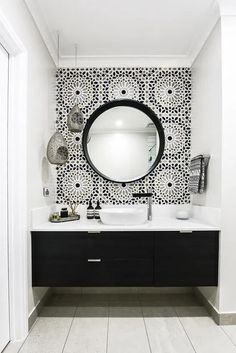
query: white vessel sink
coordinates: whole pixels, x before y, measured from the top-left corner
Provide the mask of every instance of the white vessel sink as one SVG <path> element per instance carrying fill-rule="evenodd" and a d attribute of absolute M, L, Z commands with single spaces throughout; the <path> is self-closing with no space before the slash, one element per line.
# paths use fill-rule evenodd
<path fill-rule="evenodd" d="M 110 207 L 112 208 L 103 208 L 103 209 L 99 211 L 101 220 L 103 224 L 110 225 L 139 225 L 144 223 L 147 219 L 147 210 L 143 208 L 114 207 Z"/>

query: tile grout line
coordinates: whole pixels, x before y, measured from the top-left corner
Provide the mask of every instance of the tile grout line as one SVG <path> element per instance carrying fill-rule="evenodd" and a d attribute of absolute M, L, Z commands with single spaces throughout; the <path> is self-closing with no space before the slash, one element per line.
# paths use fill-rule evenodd
<path fill-rule="evenodd" d="M 220 328 L 229 340 L 235 348 L 236 346 L 236 345 L 233 340 L 232 340 L 230 336 L 224 329 L 220 324 L 219 326 Z"/>
<path fill-rule="evenodd" d="M 69 335 L 72 327 L 72 325 L 74 321 L 75 317 L 78 307 L 77 305 L 75 308 L 75 309 L 73 317 L 68 331 L 64 344 L 62 349 L 62 353 L 64 352 L 65 347 L 68 340 Z"/>
<path fill-rule="evenodd" d="M 38 316 L 31 328 L 28 332 L 28 333 L 26 337 L 23 341 L 18 351 L 16 352 L 19 353 L 20 353 L 20 352 L 22 349 L 27 340 L 33 329 L 36 325 L 37 321 L 38 323 L 40 319 L 40 316 Z"/>
<path fill-rule="evenodd" d="M 151 353 L 152 353 L 152 351 L 149 337 L 147 329 L 146 322 L 144 316 L 143 310 L 143 306 L 141 304 L 140 297 L 138 294 L 138 302 L 141 310 L 142 316 L 143 321 L 146 335 L 147 339 L 150 352 Z"/>
<path fill-rule="evenodd" d="M 28 336 L 26 338 L 22 343 L 18 351 L 17 352 L 17 353 L 21 353 L 20 352 L 24 345 L 26 341 Z M 3 353 L 4 353 L 5 349 L 7 349 L 7 346 L 6 346 L 3 351 Z M 10 341 L 9 343 L 11 343 Z"/>
<path fill-rule="evenodd" d="M 187 336 L 188 339 L 195 353 L 198 353 L 194 346 L 194 345 L 187 332 L 185 329 L 185 328 L 182 322 L 179 317 L 175 307 L 172 307 L 174 312 L 175 312 L 176 316 L 177 319 L 184 331 L 186 336 Z"/>
<path fill-rule="evenodd" d="M 107 326 L 107 330 L 106 345 L 106 353 L 108 353 L 108 344 L 109 330 L 110 315 L 110 301 L 108 301 L 108 317 Z"/>
<path fill-rule="evenodd" d="M 28 332 L 28 334 L 22 343 L 19 348 L 19 350 L 17 350 L 17 353 L 21 353 L 20 352 L 22 349 L 24 345 L 25 344 L 31 330 Z M 3 351 L 2 353 L 4 353 L 5 349 L 7 349 L 7 346 L 6 346 Z M 12 341 L 8 342 L 11 343 L 11 342 Z"/>

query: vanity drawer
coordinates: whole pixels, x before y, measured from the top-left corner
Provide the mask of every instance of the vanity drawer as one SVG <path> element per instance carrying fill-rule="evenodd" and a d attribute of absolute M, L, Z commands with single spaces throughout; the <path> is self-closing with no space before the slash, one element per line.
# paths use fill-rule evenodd
<path fill-rule="evenodd" d="M 67 262 L 39 263 L 35 269 L 33 275 L 33 286 L 80 286 L 84 285 L 89 286 L 146 286 L 153 285 L 153 260 L 149 259 L 118 259 L 114 260 L 108 259 L 101 259 L 101 262 L 96 259 L 89 259 L 93 261 L 84 260 L 75 262 Z"/>
<path fill-rule="evenodd" d="M 124 232 L 104 232 L 97 234 L 87 234 L 88 244 L 88 255 L 92 257 L 104 257 L 108 259 L 121 258 L 139 259 L 142 258 L 153 258 L 154 254 L 154 238 L 152 232 Z"/>
<path fill-rule="evenodd" d="M 33 258 L 34 262 L 55 261 L 61 261 L 94 258 L 100 257 L 109 259 L 120 258 L 128 258 L 132 259 L 147 258 L 153 258 L 154 250 L 154 240 L 152 232 L 105 232 L 99 233 L 77 232 L 32 232 L 32 244 Z"/>
<path fill-rule="evenodd" d="M 66 261 L 73 261 L 79 258 L 83 258 L 87 256 L 88 248 L 88 241 L 86 232 L 82 232 L 78 234 L 77 232 L 32 232 L 31 236 L 32 242 L 32 264 L 41 263 L 45 263 L 61 262 L 66 263 Z"/>

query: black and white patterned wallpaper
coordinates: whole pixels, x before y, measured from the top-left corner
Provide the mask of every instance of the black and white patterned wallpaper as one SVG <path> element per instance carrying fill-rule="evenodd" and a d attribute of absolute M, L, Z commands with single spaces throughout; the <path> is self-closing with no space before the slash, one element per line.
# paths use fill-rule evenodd
<path fill-rule="evenodd" d="M 68 201 L 79 202 L 83 204 L 87 203 L 91 199 L 94 203 L 98 198 L 102 203 L 111 204 L 131 204 L 143 202 L 139 199 L 131 197 L 133 192 L 144 192 L 148 187 L 152 187 L 154 191 L 153 202 L 157 204 L 181 204 L 190 202 L 190 196 L 188 190 L 191 132 L 191 71 L 187 68 L 166 69 L 158 68 L 82 68 L 78 69 L 62 68 L 57 70 L 57 114 L 56 127 L 65 137 L 69 147 L 69 160 L 65 165 L 57 167 L 57 203 L 67 203 Z M 147 105 L 157 114 L 164 128 L 166 140 L 165 152 L 157 168 L 143 180 L 123 185 L 107 181 L 97 175 L 87 163 L 82 150 L 82 134 L 69 132 L 67 126 L 67 115 L 74 104 L 77 101 L 87 120 L 93 111 L 106 102 L 121 98 L 134 99 Z"/>

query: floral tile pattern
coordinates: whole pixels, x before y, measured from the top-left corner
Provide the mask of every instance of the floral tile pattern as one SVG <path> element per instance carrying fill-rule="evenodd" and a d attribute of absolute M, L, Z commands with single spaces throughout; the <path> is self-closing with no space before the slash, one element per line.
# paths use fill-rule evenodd
<path fill-rule="evenodd" d="M 188 190 L 189 170 L 191 139 L 191 70 L 187 68 L 97 68 L 59 68 L 57 72 L 57 114 L 56 127 L 63 135 L 68 143 L 69 151 L 69 160 L 65 165 L 57 167 L 57 203 L 78 202 L 86 204 L 91 199 L 94 203 L 98 198 L 102 203 L 117 204 L 133 204 L 146 201 L 132 198 L 132 192 L 144 192 L 148 187 L 154 190 L 153 202 L 157 204 L 179 204 L 191 202 Z M 74 104 L 78 103 L 86 119 L 101 105 L 113 99 L 134 99 L 149 106 L 158 116 L 164 128 L 166 144 L 164 153 L 160 163 L 153 172 L 144 179 L 128 184 L 118 184 L 107 181 L 96 174 L 88 164 L 83 153 L 82 144 L 82 134 L 69 132 L 67 126 L 67 115 Z"/>

